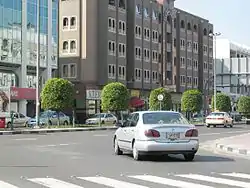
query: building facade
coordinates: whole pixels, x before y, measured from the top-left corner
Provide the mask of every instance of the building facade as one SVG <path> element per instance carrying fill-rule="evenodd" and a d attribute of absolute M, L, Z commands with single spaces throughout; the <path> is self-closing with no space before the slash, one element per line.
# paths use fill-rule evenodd
<path fill-rule="evenodd" d="M 0 3 L 0 79 L 0 87 L 4 90 L 12 86 L 16 88 L 20 88 L 18 95 L 23 96 L 17 100 L 15 98 L 16 93 L 11 92 L 11 110 L 18 111 L 24 114 L 33 115 L 35 108 L 34 95 L 25 97 L 25 88 L 32 88 L 36 86 L 35 77 L 36 79 L 36 61 L 37 53 L 37 34 L 38 36 L 36 19 L 37 5 L 35 0 L 17 0 L 13 1 L 7 0 L 2 0 Z M 45 81 L 45 80 L 52 77 L 52 73 L 57 67 L 57 42 L 58 38 L 57 25 L 58 18 L 57 14 L 58 6 L 58 2 L 54 0 L 44 0 L 40 2 L 40 58 L 41 86 Z"/>
<path fill-rule="evenodd" d="M 213 32 L 213 25 L 209 21 L 174 8 L 174 0 L 168 4 L 169 8 L 176 13 L 169 16 L 164 12 L 163 35 L 161 32 L 161 8 L 156 1 L 144 0 L 93 0 L 89 1 L 85 0 L 66 0 L 60 1 L 59 10 L 59 54 L 60 58 L 59 65 L 59 70 L 61 77 L 66 78 L 74 82 L 77 91 L 76 96 L 77 113 L 84 118 L 84 114 L 98 113 L 100 92 L 103 86 L 110 82 L 117 81 L 124 83 L 131 90 L 131 95 L 147 99 L 151 90 L 161 86 L 161 72 L 163 72 L 163 85 L 168 89 L 174 92 L 182 92 L 189 88 L 199 88 L 202 90 L 208 78 L 212 75 L 213 41 L 209 36 L 209 32 Z M 161 68 L 161 59 L 162 55 L 164 59 L 163 70 Z M 163 55 L 161 52 L 161 40 L 163 40 Z"/>

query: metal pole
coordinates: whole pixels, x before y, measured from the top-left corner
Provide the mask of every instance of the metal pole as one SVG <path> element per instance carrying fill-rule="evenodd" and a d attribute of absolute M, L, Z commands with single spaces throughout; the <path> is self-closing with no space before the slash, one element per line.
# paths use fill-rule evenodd
<path fill-rule="evenodd" d="M 214 61 L 214 112 L 216 109 L 216 86 L 217 88 L 216 81 L 216 33 L 214 36 L 214 45 L 215 43 L 214 48 L 214 58 L 215 56 Z"/>
<path fill-rule="evenodd" d="M 37 0 L 37 16 L 36 14 L 37 18 L 37 54 L 36 59 L 37 57 L 36 62 L 36 120 L 37 126 L 41 125 L 39 123 L 39 112 L 40 108 L 39 93 L 39 84 L 40 84 L 39 80 L 40 74 L 39 75 L 40 71 L 39 69 L 40 67 L 40 0 Z"/>
<path fill-rule="evenodd" d="M 116 82 L 120 81 L 119 80 L 118 73 L 119 69 L 118 65 L 119 67 L 119 50 L 118 52 L 119 48 L 119 26 L 118 28 L 119 24 L 119 5 L 117 0 L 116 3 L 116 70 L 115 68 L 116 72 Z"/>
<path fill-rule="evenodd" d="M 158 101 L 160 102 L 160 112 L 162 109 L 162 101 Z"/>
<path fill-rule="evenodd" d="M 164 25 L 164 7 L 165 6 L 161 5 L 161 87 L 164 87 L 164 83 L 163 83 L 164 81 L 163 72 L 164 74 L 163 67 L 164 60 L 163 55 L 164 51 L 163 46 L 164 45 L 163 41 Z"/>
<path fill-rule="evenodd" d="M 144 55 L 146 55 L 144 52 L 144 0 L 141 0 L 142 6 L 142 16 L 141 20 L 142 34 L 142 42 L 141 40 L 142 44 L 141 42 L 142 50 L 142 60 L 141 58 L 142 64 L 142 85 L 141 89 L 142 87 L 141 94 L 141 98 L 143 97 L 144 89 L 144 75 L 145 77 L 144 68 Z"/>

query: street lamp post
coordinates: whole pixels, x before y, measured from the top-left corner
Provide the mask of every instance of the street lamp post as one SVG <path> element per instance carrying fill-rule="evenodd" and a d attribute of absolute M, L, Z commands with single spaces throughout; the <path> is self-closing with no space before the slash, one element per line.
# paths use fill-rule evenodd
<path fill-rule="evenodd" d="M 213 68 L 214 72 L 214 112 L 216 109 L 216 92 L 217 94 L 216 85 L 216 40 L 217 36 L 219 36 L 222 34 L 218 32 L 216 33 L 211 33 L 208 35 L 214 38 L 214 70 Z"/>
<path fill-rule="evenodd" d="M 39 94 L 40 74 L 39 75 L 40 71 L 39 69 L 40 67 L 40 0 L 37 0 L 37 13 L 36 17 L 37 21 L 37 37 L 36 35 L 37 41 L 37 48 L 36 65 L 36 120 L 37 126 L 41 125 L 39 123 L 39 117 L 40 105 Z"/>

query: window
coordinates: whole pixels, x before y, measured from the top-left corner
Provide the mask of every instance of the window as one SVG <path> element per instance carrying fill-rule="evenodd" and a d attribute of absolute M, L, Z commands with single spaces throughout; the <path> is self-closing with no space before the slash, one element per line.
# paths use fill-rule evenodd
<path fill-rule="evenodd" d="M 205 60 L 203 64 L 203 69 L 206 70 L 208 70 L 208 64 Z"/>
<path fill-rule="evenodd" d="M 119 48 L 118 46 L 119 50 L 118 53 L 119 51 L 119 56 L 122 57 L 126 57 L 126 45 L 122 43 L 119 43 Z"/>
<path fill-rule="evenodd" d="M 192 41 L 187 41 L 187 49 L 190 53 L 192 50 Z"/>
<path fill-rule="evenodd" d="M 212 58 L 213 56 L 213 48 L 211 46 L 209 49 L 209 54 Z"/>
<path fill-rule="evenodd" d="M 204 55 L 208 55 L 208 47 L 209 46 L 205 45 L 203 47 L 203 53 Z"/>
<path fill-rule="evenodd" d="M 116 45 L 114 41 L 109 41 L 108 44 L 108 51 L 109 55 L 115 55 Z"/>
<path fill-rule="evenodd" d="M 183 50 L 185 50 L 185 39 L 181 39 L 180 42 L 180 48 Z"/>
<path fill-rule="evenodd" d="M 115 66 L 116 68 L 116 66 L 112 64 L 109 64 L 108 67 L 108 78 L 113 78 L 111 79 L 115 78 L 116 72 L 115 68 L 116 70 Z"/>
<path fill-rule="evenodd" d="M 69 64 L 64 64 L 62 67 L 62 77 L 67 78 L 76 78 L 77 74 L 76 72 L 77 68 L 76 69 L 76 64 L 72 64 L 73 63 Z"/>
<path fill-rule="evenodd" d="M 116 32 L 116 22 L 114 18 L 109 17 L 108 20 L 108 30 L 112 32 Z"/>
<path fill-rule="evenodd" d="M 152 12 L 152 20 L 157 20 L 158 16 L 157 17 L 157 13 L 154 9 Z"/>
<path fill-rule="evenodd" d="M 137 7 L 135 8 L 136 10 L 135 9 L 136 15 L 141 15 L 141 8 L 139 4 L 135 6 Z"/>
<path fill-rule="evenodd" d="M 193 84 L 196 88 L 198 85 L 198 77 L 194 77 L 193 80 Z"/>
<path fill-rule="evenodd" d="M 144 49 L 144 59 L 145 61 L 149 61 L 150 59 L 150 50 L 148 49 Z"/>
<path fill-rule="evenodd" d="M 145 18 L 149 18 L 149 12 L 148 8 L 144 8 L 144 16 Z"/>
<path fill-rule="evenodd" d="M 149 82 L 150 80 L 150 71 L 148 70 L 144 70 L 144 80 L 145 82 Z"/>
<path fill-rule="evenodd" d="M 197 32 L 197 27 L 196 23 L 193 27 L 193 31 L 196 32 Z"/>
<path fill-rule="evenodd" d="M 181 68 L 185 68 L 186 67 L 185 58 L 184 57 L 180 57 Z"/>
<path fill-rule="evenodd" d="M 191 25 L 190 22 L 188 22 L 187 27 L 187 28 L 190 32 L 191 29 Z"/>
<path fill-rule="evenodd" d="M 209 63 L 209 69 L 212 70 L 213 68 L 213 64 L 211 63 Z"/>
<path fill-rule="evenodd" d="M 203 33 L 204 36 L 207 36 L 207 30 L 208 29 L 204 28 Z"/>
<path fill-rule="evenodd" d="M 146 40 L 150 40 L 150 29 L 146 28 L 144 28 L 144 39 Z"/>
<path fill-rule="evenodd" d="M 142 35 L 141 28 L 140 26 L 135 26 L 135 37 L 141 39 Z"/>
<path fill-rule="evenodd" d="M 181 29 L 185 29 L 185 24 L 184 20 L 181 20 Z"/>
<path fill-rule="evenodd" d="M 180 113 L 172 112 L 156 112 L 152 113 L 150 112 L 148 113 L 144 113 L 142 117 L 144 125 L 145 124 L 154 124 L 152 125 L 159 124 L 178 124 L 176 125 L 183 124 L 189 124 L 189 123 Z"/>
<path fill-rule="evenodd" d="M 126 33 L 126 23 L 123 21 L 119 21 L 119 33 L 125 35 Z"/>
<path fill-rule="evenodd" d="M 152 80 L 153 82 L 157 82 L 158 80 L 158 72 L 156 71 L 152 71 Z"/>
<path fill-rule="evenodd" d="M 70 43 L 70 53 L 76 53 L 76 40 L 71 40 Z"/>
<path fill-rule="evenodd" d="M 192 85 L 192 77 L 191 76 L 187 76 L 187 80 L 186 81 L 187 85 L 190 85 L 188 86 Z"/>
<path fill-rule="evenodd" d="M 109 0 L 109 5 L 114 6 L 115 6 L 115 0 Z"/>
<path fill-rule="evenodd" d="M 69 21 L 67 17 L 64 17 L 63 20 L 63 29 L 66 30 L 68 29 L 69 23 L 68 24 Z"/>
<path fill-rule="evenodd" d="M 193 51 L 196 53 L 198 53 L 198 44 L 199 43 L 195 42 L 193 44 Z"/>
<path fill-rule="evenodd" d="M 189 58 L 187 60 L 187 67 L 188 69 L 192 69 L 192 60 L 193 59 Z"/>
<path fill-rule="evenodd" d="M 69 48 L 68 41 L 63 41 L 63 53 L 68 53 L 69 52 Z"/>
<path fill-rule="evenodd" d="M 76 29 L 76 17 L 74 16 L 73 15 L 70 19 L 70 29 Z"/>
<path fill-rule="evenodd" d="M 126 76 L 126 70 L 125 66 L 119 66 L 118 70 L 119 72 L 118 73 L 119 77 L 121 80 L 125 80 Z"/>
<path fill-rule="evenodd" d="M 158 43 L 158 31 L 153 30 L 152 33 L 152 41 Z"/>
<path fill-rule="evenodd" d="M 141 79 L 142 74 L 142 70 L 137 68 L 135 70 L 135 79 L 136 81 L 140 81 Z"/>
<path fill-rule="evenodd" d="M 141 57 L 142 54 L 141 51 L 141 48 L 139 47 L 135 47 L 135 57 L 137 60 L 141 60 L 142 55 Z"/>
<path fill-rule="evenodd" d="M 125 0 L 119 0 L 119 8 L 124 9 L 126 8 L 125 4 Z"/>
<path fill-rule="evenodd" d="M 186 79 L 184 78 L 187 78 L 183 75 L 180 75 L 180 85 L 185 85 L 186 81 Z"/>
<path fill-rule="evenodd" d="M 198 61 L 197 60 L 193 60 L 193 66 L 194 70 L 198 70 Z"/>
<path fill-rule="evenodd" d="M 158 51 L 153 50 L 152 53 L 152 62 L 158 63 Z"/>

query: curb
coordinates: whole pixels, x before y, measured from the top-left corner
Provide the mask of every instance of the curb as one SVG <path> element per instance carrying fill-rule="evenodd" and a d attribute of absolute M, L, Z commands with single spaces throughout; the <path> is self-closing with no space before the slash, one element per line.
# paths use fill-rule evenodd
<path fill-rule="evenodd" d="M 237 154 L 250 157 L 250 150 L 247 149 L 235 148 L 228 145 L 227 145 L 216 143 L 216 148 L 229 153 Z"/>
<path fill-rule="evenodd" d="M 26 134 L 41 134 L 48 133 L 65 132 L 75 132 L 92 131 L 110 130 L 115 130 L 118 128 L 116 127 L 92 127 L 90 128 L 67 128 L 49 129 L 44 129 L 22 130 L 4 131 L 0 131 L 0 135 L 9 135 Z"/>

